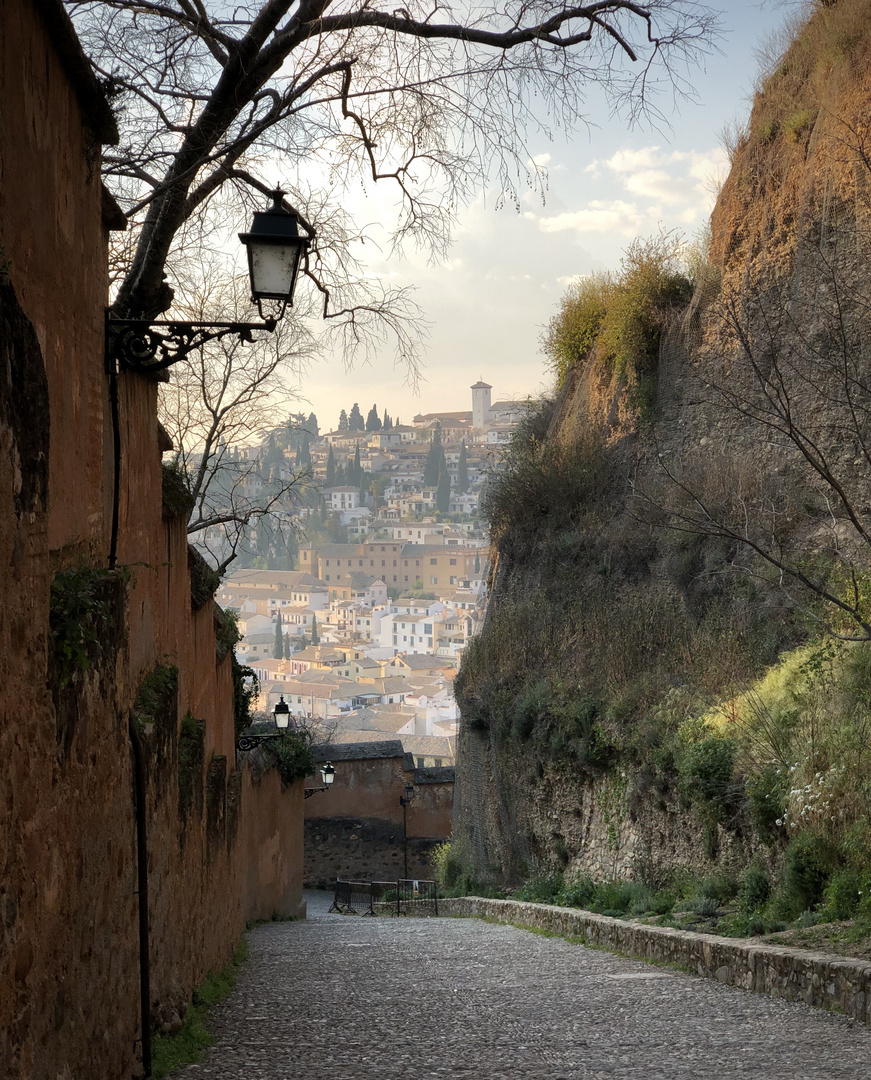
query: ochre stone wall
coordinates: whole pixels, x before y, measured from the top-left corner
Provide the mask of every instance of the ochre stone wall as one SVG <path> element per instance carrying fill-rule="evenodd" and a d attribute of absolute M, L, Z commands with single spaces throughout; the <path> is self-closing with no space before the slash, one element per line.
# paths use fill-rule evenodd
<path fill-rule="evenodd" d="M 0 7 L 0 371 L 0 692 L 0 1076 L 14 1080 L 66 1077 L 124 1078 L 141 1074 L 137 868 L 133 758 L 128 724 L 142 679 L 163 664 L 178 667 L 178 687 L 161 730 L 145 729 L 152 1018 L 156 1024 L 181 1008 L 208 970 L 227 963 L 247 919 L 301 913 L 302 784 L 283 790 L 275 770 L 256 779 L 235 757 L 230 660 L 216 652 L 213 605 L 192 611 L 185 520 L 163 517 L 155 385 L 136 374 L 119 376 L 120 502 L 117 575 L 107 574 L 114 465 L 109 389 L 103 354 L 107 238 L 100 178 L 100 136 L 107 124 L 88 110 L 98 92 L 75 46 L 61 5 L 53 0 L 5 0 Z M 72 672 L 51 658 L 50 591 L 57 570 L 91 570 L 110 617 L 87 671 Z M 186 715 L 202 724 L 202 753 L 184 777 L 179 776 L 179 734 Z"/>

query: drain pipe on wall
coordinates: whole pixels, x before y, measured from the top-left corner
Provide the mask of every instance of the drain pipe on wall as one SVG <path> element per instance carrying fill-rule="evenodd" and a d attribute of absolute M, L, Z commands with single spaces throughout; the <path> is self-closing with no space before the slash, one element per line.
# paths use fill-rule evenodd
<path fill-rule="evenodd" d="M 140 989 L 142 1061 L 145 1077 L 152 1076 L 150 996 L 149 919 L 148 894 L 148 864 L 146 818 L 146 782 L 144 756 L 140 735 L 132 715 L 128 723 L 134 762 L 134 784 L 137 842 L 138 895 L 139 948 L 140 952 Z"/>

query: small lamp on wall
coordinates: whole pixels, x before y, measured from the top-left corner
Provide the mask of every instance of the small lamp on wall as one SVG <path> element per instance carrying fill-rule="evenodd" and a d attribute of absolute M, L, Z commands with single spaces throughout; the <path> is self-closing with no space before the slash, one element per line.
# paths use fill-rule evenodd
<path fill-rule="evenodd" d="M 307 799 L 316 793 L 329 790 L 334 781 L 336 771 L 331 762 L 328 761 L 319 769 L 322 780 L 324 786 L 319 787 L 305 788 L 303 797 Z"/>

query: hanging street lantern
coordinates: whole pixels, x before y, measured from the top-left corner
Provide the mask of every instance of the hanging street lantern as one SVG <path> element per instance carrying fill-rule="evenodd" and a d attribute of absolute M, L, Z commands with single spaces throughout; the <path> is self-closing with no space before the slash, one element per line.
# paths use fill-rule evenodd
<path fill-rule="evenodd" d="M 302 223 L 309 235 L 300 234 L 300 217 L 283 206 L 283 192 L 278 188 L 272 193 L 273 205 L 264 211 L 256 211 L 249 232 L 238 235 L 247 250 L 251 295 L 258 308 L 262 322 L 189 322 L 181 320 L 147 320 L 118 318 L 107 312 L 106 325 L 106 361 L 109 372 L 131 371 L 165 380 L 164 372 L 194 350 L 213 340 L 234 335 L 242 342 L 252 343 L 254 331 L 272 332 L 292 301 L 302 261 L 314 235 L 308 226 Z M 263 305 L 265 301 L 275 304 L 275 313 L 269 317 L 264 316 Z"/>

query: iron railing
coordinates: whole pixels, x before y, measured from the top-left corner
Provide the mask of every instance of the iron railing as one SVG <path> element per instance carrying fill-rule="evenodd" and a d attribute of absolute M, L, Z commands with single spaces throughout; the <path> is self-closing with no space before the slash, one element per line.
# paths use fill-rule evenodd
<path fill-rule="evenodd" d="M 328 911 L 344 914 L 369 915 L 388 914 L 393 915 L 438 916 L 437 882 L 431 880 L 411 879 L 400 879 L 392 882 L 357 882 L 336 880 L 333 904 Z"/>

